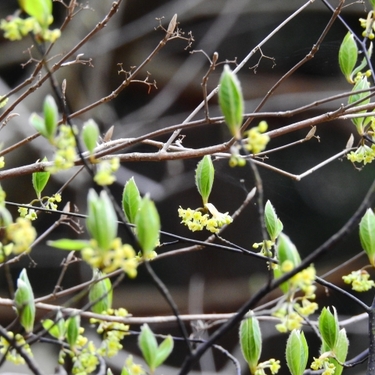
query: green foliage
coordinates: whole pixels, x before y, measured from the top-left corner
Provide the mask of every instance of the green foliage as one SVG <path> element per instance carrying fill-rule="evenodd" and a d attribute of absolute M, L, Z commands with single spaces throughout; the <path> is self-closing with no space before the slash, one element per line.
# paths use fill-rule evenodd
<path fill-rule="evenodd" d="M 134 177 L 133 177 L 127 181 L 124 188 L 122 198 L 122 207 L 128 222 L 134 224 L 136 216 L 139 210 L 140 205 L 142 200 L 137 186 L 135 182 Z"/>
<path fill-rule="evenodd" d="M 339 65 L 342 72 L 345 77 L 349 83 L 354 83 L 353 80 L 352 73 L 354 69 L 357 62 L 358 54 L 358 48 L 352 33 L 348 32 L 344 38 L 340 47 L 339 52 Z"/>
<path fill-rule="evenodd" d="M 142 200 L 138 211 L 135 220 L 137 236 L 140 245 L 142 249 L 144 258 L 147 259 L 152 259 L 154 256 L 153 252 L 159 241 L 160 224 L 160 220 L 158 212 L 153 201 L 152 202 L 147 194 Z"/>
<path fill-rule="evenodd" d="M 277 238 L 281 232 L 283 228 L 283 225 L 279 218 L 277 217 L 276 212 L 273 206 L 269 200 L 266 202 L 264 214 L 266 228 L 271 240 L 271 241 L 275 242 Z"/>
<path fill-rule="evenodd" d="M 28 278 L 26 269 L 23 269 L 20 274 L 17 280 L 17 289 L 15 293 L 14 300 L 15 305 L 21 324 L 27 333 L 31 333 L 33 330 L 35 318 L 35 307 L 34 296 L 32 288 Z"/>
<path fill-rule="evenodd" d="M 293 330 L 290 334 L 287 341 L 286 348 L 286 357 L 287 365 L 292 375 L 302 375 L 306 368 L 308 357 L 309 352 L 307 343 L 305 338 L 304 333 L 298 330 Z"/>
<path fill-rule="evenodd" d="M 207 203 L 213 186 L 215 170 L 210 155 L 205 155 L 202 159 L 198 164 L 195 173 L 195 181 L 198 191 L 201 196 L 203 201 L 203 206 Z"/>
<path fill-rule="evenodd" d="M 47 28 L 51 22 L 52 12 L 52 0 L 19 0 L 20 7 L 24 12 L 33 17 L 38 21 L 42 28 Z"/>
<path fill-rule="evenodd" d="M 227 125 L 232 136 L 237 140 L 241 140 L 241 132 L 240 132 L 243 119 L 244 109 L 244 103 L 242 91 L 240 83 L 236 75 L 231 70 L 228 65 L 225 65 L 220 80 L 219 92 L 218 92 L 220 108 L 224 116 Z"/>
<path fill-rule="evenodd" d="M 154 334 L 146 323 L 141 328 L 141 332 L 139 336 L 138 343 L 141 350 L 143 356 L 152 374 L 168 357 L 171 353 L 173 349 L 173 340 L 171 336 L 167 336 L 159 346 L 158 345 Z"/>
<path fill-rule="evenodd" d="M 38 199 L 41 199 L 41 194 L 47 184 L 50 177 L 50 173 L 45 171 L 43 172 L 34 172 L 32 175 L 32 183 L 33 187 Z M 47 161 L 47 157 L 43 158 L 42 162 Z"/>
<path fill-rule="evenodd" d="M 366 76 L 359 79 L 355 84 L 352 90 L 353 94 L 348 98 L 348 104 L 352 104 L 358 102 L 357 105 L 364 105 L 370 103 L 370 98 L 368 97 L 370 92 L 369 91 L 359 92 L 360 91 L 369 89 L 369 84 L 368 80 Z M 366 123 L 364 125 L 365 117 L 357 117 L 352 119 L 352 121 L 356 127 L 359 134 L 363 135 L 365 131 L 364 126 Z M 362 111 L 358 113 L 363 113 L 367 111 Z M 366 121 L 369 121 L 369 117 Z"/>
<path fill-rule="evenodd" d="M 241 349 L 243 355 L 245 359 L 248 364 L 251 374 L 255 374 L 256 372 L 262 349 L 262 340 L 260 328 L 259 323 L 256 317 L 255 317 L 251 311 L 246 317 L 240 324 L 239 337 Z"/>
<path fill-rule="evenodd" d="M 96 241 L 99 247 L 104 251 L 109 249 L 117 234 L 118 223 L 117 222 L 117 217 L 111 201 L 106 192 L 102 190 L 99 196 L 93 189 L 90 189 L 88 195 L 88 216 L 86 222 L 87 228 L 91 235 Z"/>
<path fill-rule="evenodd" d="M 95 282 L 91 287 L 89 293 L 89 299 L 90 303 L 94 303 L 91 308 L 92 311 L 96 313 L 101 314 L 106 311 L 112 307 L 113 293 L 112 286 L 111 282 L 109 278 L 106 278 Z M 97 280 L 103 277 L 105 275 L 98 270 L 94 270 L 93 280 Z"/>
<path fill-rule="evenodd" d="M 336 310 L 333 306 L 334 313 L 332 314 L 329 309 L 324 307 L 319 317 L 319 330 L 321 334 L 322 338 L 324 342 L 331 351 L 333 351 L 337 343 L 339 331 L 338 319 L 337 318 Z"/>
<path fill-rule="evenodd" d="M 79 315 L 75 315 L 68 318 L 65 323 L 66 325 L 66 338 L 69 345 L 72 350 L 76 345 L 76 343 L 79 335 L 80 325 L 80 317 Z"/>
<path fill-rule="evenodd" d="M 92 154 L 97 144 L 99 137 L 99 130 L 98 126 L 94 120 L 90 119 L 84 123 L 82 130 L 82 138 L 84 143 L 90 154 Z"/>
<path fill-rule="evenodd" d="M 359 235 L 361 244 L 363 249 L 366 253 L 368 257 L 370 264 L 375 268 L 375 215 L 372 209 L 369 208 L 361 219 L 359 227 Z"/>

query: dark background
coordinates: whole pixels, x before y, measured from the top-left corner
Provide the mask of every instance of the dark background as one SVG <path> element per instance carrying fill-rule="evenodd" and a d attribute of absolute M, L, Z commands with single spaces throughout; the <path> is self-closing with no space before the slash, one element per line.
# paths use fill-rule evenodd
<path fill-rule="evenodd" d="M 67 79 L 67 97 L 72 112 L 111 93 L 121 82 L 117 64 L 122 63 L 125 70 L 138 65 L 148 56 L 164 36 L 155 18 L 166 17 L 161 21 L 165 28 L 174 14 L 178 14 L 179 27 L 187 34 L 191 30 L 195 40 L 191 50 L 204 50 L 209 57 L 217 50 L 220 60 L 241 60 L 261 41 L 304 2 L 287 0 L 282 1 L 206 0 L 143 1 L 129 0 L 124 2 L 107 27 L 90 40 L 79 52 L 92 59 L 94 67 L 75 65 L 61 69 L 56 76 L 57 82 Z M 144 79 L 148 71 L 157 82 L 158 90 L 152 89 L 148 95 L 146 85 L 135 83 L 130 85 L 112 102 L 99 106 L 74 121 L 79 125 L 90 117 L 96 120 L 103 132 L 115 124 L 113 139 L 138 136 L 154 130 L 181 123 L 202 100 L 201 80 L 210 65 L 202 53 L 191 53 L 185 49 L 186 41 L 170 41 L 137 78 Z M 349 219 L 361 201 L 374 176 L 373 166 L 369 165 L 359 171 L 344 158 L 335 161 L 298 182 L 260 167 L 265 193 L 265 200 L 270 199 L 284 225 L 284 231 L 296 245 L 303 258 L 332 235 Z M 154 269 L 169 288 L 182 313 L 193 312 L 234 312 L 253 294 L 266 278 L 265 263 L 249 257 L 207 248 L 201 251 L 163 259 L 153 263 Z M 253 57 L 239 75 L 243 88 L 247 112 L 251 112 L 276 81 L 308 53 L 328 22 L 331 12 L 320 1 L 316 0 L 275 35 L 262 49 L 262 53 L 275 59 L 275 67 L 268 58 L 261 61 L 256 73 L 251 68 L 259 61 L 259 53 Z M 118 174 L 118 182 L 112 187 L 114 195 L 120 200 L 124 183 L 133 175 L 142 193 L 148 192 L 156 202 L 164 231 L 196 239 L 205 239 L 208 233 L 191 233 L 179 223 L 177 211 L 178 206 L 195 208 L 201 206 L 200 198 L 194 186 L 194 171 L 198 160 L 123 164 Z M 340 43 L 347 31 L 338 19 L 327 36 L 316 56 L 281 85 L 263 109 L 271 112 L 289 110 L 351 89 L 339 71 L 337 56 Z M 300 174 L 343 149 L 351 133 L 355 133 L 355 127 L 348 120 L 329 122 L 318 126 L 317 133 L 321 142 L 315 140 L 269 155 L 268 163 L 292 173 Z M 171 315 L 170 311 L 141 265 L 138 279 L 126 280 L 115 295 L 115 306 L 125 306 L 134 316 Z M 254 185 L 251 168 L 230 169 L 226 160 L 215 161 L 216 172 L 215 183 L 210 201 L 222 212 L 234 212 Z M 32 72 L 33 64 L 22 66 L 29 58 L 27 49 L 33 42 L 27 37 L 24 41 L 11 43 L 0 38 L 0 64 L 1 94 L 25 80 Z M 36 294 L 43 295 L 52 291 L 60 271 L 60 263 L 66 254 L 41 245 L 34 249 L 31 255 L 38 267 L 27 269 Z M 88 1 L 89 8 L 77 14 L 52 51 L 51 56 L 70 49 L 102 19 L 112 2 L 108 0 Z M 31 112 L 40 110 L 44 96 L 52 90 L 47 83 L 14 110 L 21 115 L 0 132 L 4 148 L 34 132 L 27 120 Z M 237 220 L 222 235 L 227 239 L 250 250 L 253 243 L 262 241 L 256 207 L 253 201 Z M 185 147 L 199 147 L 216 144 L 229 140 L 229 134 L 223 125 L 211 125 L 183 132 Z M 331 267 L 340 264 L 361 251 L 357 232 L 352 235 L 316 264 L 319 275 Z M 52 154 L 45 142 L 38 140 L 30 145 L 27 151 L 15 152 L 6 158 L 7 167 L 23 165 Z M 32 199 L 31 178 L 27 177 L 1 181 L 10 201 L 26 203 Z M 83 173 L 63 195 L 64 201 L 73 200 L 84 214 L 87 191 L 91 184 L 88 175 Z M 342 316 L 363 312 L 341 296 L 318 289 L 320 306 L 335 305 Z M 289 118 L 267 119 L 271 130 L 337 108 L 344 99 Z M 272 336 L 277 332 L 270 325 L 264 328 L 264 336 L 273 339 L 271 346 L 266 340 L 262 358 L 283 357 L 283 346 L 287 336 Z M 71 267 L 62 285 L 66 288 L 91 277 L 85 265 L 77 264 Z M 356 4 L 345 8 L 341 16 L 360 34 L 358 17 L 365 17 L 364 5 Z M 308 129 L 271 140 L 269 147 L 274 148 L 305 137 Z M 17 9 L 16 1 L 2 1 L 0 5 L 0 17 L 5 17 Z M 222 355 L 217 355 L 217 372 L 234 373 L 233 368 Z M 48 187 L 45 194 L 53 194 L 67 178 L 68 174 L 59 174 Z M 351 343 L 349 358 L 365 348 L 367 337 L 363 337 Z M 40 233 L 52 224 L 52 215 L 41 215 L 36 225 Z M 62 4 L 54 3 L 56 27 L 61 24 L 65 14 Z M 217 85 L 221 72 L 220 66 L 210 76 L 208 86 L 211 90 Z M 74 235 L 67 227 L 57 229 L 51 238 Z M 237 332 L 220 343 L 229 349 L 235 346 Z M 21 268 L 31 264 L 27 259 L 11 268 L 15 279 Z M 210 104 L 210 116 L 220 115 L 215 97 Z M 347 268 L 331 276 L 330 280 L 339 283 Z M 154 151 L 143 145 L 130 151 Z M 351 339 L 362 330 L 361 326 L 351 330 Z M 169 252 L 177 246 L 164 246 L 159 252 Z M 282 347 L 277 349 L 273 337 L 277 337 Z M 362 297 L 367 302 L 371 301 L 371 292 Z M 179 366 L 180 359 L 176 354 L 173 365 Z M 38 54 L 34 48 L 31 53 L 37 58 Z M 3 277 L 3 290 L 6 297 L 5 281 Z M 154 326 L 156 331 L 167 327 Z M 215 372 L 208 364 L 207 371 Z M 363 257 L 359 264 L 367 264 Z M 317 348 L 311 355 L 317 356 Z"/>

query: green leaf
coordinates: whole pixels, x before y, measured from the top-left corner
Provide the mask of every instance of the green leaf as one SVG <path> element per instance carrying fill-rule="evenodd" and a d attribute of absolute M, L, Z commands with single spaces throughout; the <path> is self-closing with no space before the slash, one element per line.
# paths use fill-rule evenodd
<path fill-rule="evenodd" d="M 26 269 L 23 269 L 17 281 L 17 289 L 15 293 L 14 300 L 15 305 L 21 324 L 27 333 L 32 332 L 35 318 L 35 305 L 34 296 L 31 285 L 28 278 Z"/>
<path fill-rule="evenodd" d="M 357 81 L 352 90 L 353 95 L 349 96 L 348 104 L 352 104 L 358 102 L 357 106 L 358 105 L 364 105 L 370 103 L 371 98 L 363 99 L 369 95 L 369 91 L 358 93 L 355 92 L 359 91 L 369 89 L 370 85 L 368 81 L 367 77 L 363 76 L 359 81 Z M 350 119 L 356 127 L 359 134 L 362 135 L 364 134 L 364 128 L 363 123 L 365 119 L 364 117 L 358 117 Z M 364 113 L 367 111 L 358 111 L 358 113 Z"/>
<path fill-rule="evenodd" d="M 322 338 L 330 351 L 334 351 L 336 344 L 338 339 L 339 329 L 338 321 L 336 311 L 334 307 L 333 308 L 334 313 L 332 314 L 329 309 L 324 307 L 320 315 L 319 320 L 319 330 L 321 334 Z"/>
<path fill-rule="evenodd" d="M 63 340 L 65 336 L 65 322 L 63 318 L 60 310 L 58 310 L 58 312 L 56 316 L 56 322 L 50 319 L 45 319 L 47 320 L 42 321 L 43 328 L 52 336 L 59 340 Z"/>
<path fill-rule="evenodd" d="M 91 245 L 88 241 L 80 240 L 61 239 L 59 240 L 51 241 L 47 241 L 47 245 L 53 247 L 63 250 L 74 251 L 79 251 Z"/>
<path fill-rule="evenodd" d="M 240 344 L 242 353 L 249 366 L 250 372 L 253 374 L 255 374 L 261 353 L 262 349 L 262 340 L 260 328 L 258 321 L 251 311 L 246 316 L 246 317 L 241 323 L 239 332 Z"/>
<path fill-rule="evenodd" d="M 47 184 L 50 177 L 50 172 L 46 172 L 44 171 L 42 172 L 36 172 L 32 173 L 32 183 L 33 187 L 38 199 L 40 199 L 41 198 L 41 194 Z M 47 160 L 46 156 L 42 161 L 43 162 L 47 161 Z"/>
<path fill-rule="evenodd" d="M 173 349 L 174 343 L 172 338 L 169 334 L 162 342 L 158 347 L 155 359 L 155 368 L 159 367 L 168 357 L 171 353 Z"/>
<path fill-rule="evenodd" d="M 341 374 L 343 370 L 343 366 L 338 363 L 343 363 L 347 360 L 346 359 L 348 353 L 349 341 L 347 337 L 345 329 L 341 329 L 339 332 L 338 338 L 337 342 L 335 346 L 334 352 L 336 356 L 337 360 L 333 359 L 334 358 L 330 359 L 330 363 L 331 362 L 336 366 L 335 371 L 333 375 L 341 375 Z"/>
<path fill-rule="evenodd" d="M 359 225 L 359 232 L 360 240 L 362 247 L 366 253 L 369 259 L 370 264 L 375 268 L 375 215 L 372 209 L 368 208 L 366 212 L 364 216 L 363 216 Z"/>
<path fill-rule="evenodd" d="M 143 256 L 147 259 L 149 255 L 153 252 L 158 243 L 159 239 L 160 225 L 160 220 L 158 212 L 153 201 L 152 202 L 147 194 L 142 200 L 138 211 L 135 219 L 136 231 L 139 243 L 141 247 L 143 252 Z"/>
<path fill-rule="evenodd" d="M 297 249 L 288 236 L 283 233 L 280 233 L 278 237 L 277 245 L 276 250 L 277 258 L 279 262 L 282 265 L 286 260 L 291 261 L 294 267 L 298 266 L 301 262 L 301 259 Z"/>
<path fill-rule="evenodd" d="M 344 38 L 341 44 L 339 51 L 339 65 L 342 72 L 345 77 L 349 83 L 354 83 L 352 79 L 352 73 L 354 69 L 357 62 L 358 54 L 358 48 L 352 33 L 348 32 Z"/>
<path fill-rule="evenodd" d="M 151 373 L 157 368 L 155 366 L 158 347 L 156 339 L 153 333 L 147 324 L 144 324 L 141 328 L 141 332 L 138 339 L 138 344 L 142 353 L 143 357 L 150 369 Z"/>
<path fill-rule="evenodd" d="M 213 164 L 210 155 L 205 155 L 202 159 L 198 164 L 195 173 L 195 180 L 198 191 L 202 198 L 203 202 L 203 206 L 208 203 L 208 199 L 211 192 L 214 180 L 214 176 L 215 172 Z"/>
<path fill-rule="evenodd" d="M 47 95 L 44 102 L 43 110 L 44 114 L 45 130 L 49 141 L 52 142 L 55 136 L 56 131 L 58 123 L 58 109 L 56 103 L 54 99 L 51 95 Z"/>
<path fill-rule="evenodd" d="M 94 305 L 92 305 L 91 309 L 94 313 L 101 314 L 106 311 L 112 307 L 113 294 L 111 281 L 110 281 L 109 277 L 94 283 L 90 289 L 89 294 L 89 300 L 91 304 L 97 301 Z M 94 281 L 104 276 L 100 271 L 96 270 L 94 272 Z"/>
<path fill-rule="evenodd" d="M 19 3 L 22 10 L 30 16 L 34 17 L 38 21 L 42 28 L 47 28 L 51 22 L 52 12 L 52 0 L 19 0 Z"/>
<path fill-rule="evenodd" d="M 218 93 L 219 105 L 231 134 L 235 139 L 240 140 L 241 138 L 241 134 L 240 129 L 242 124 L 244 111 L 244 102 L 240 83 L 236 75 L 231 70 L 228 65 L 225 65 L 220 80 L 220 84 Z"/>
<path fill-rule="evenodd" d="M 265 209 L 265 222 L 266 228 L 271 240 L 274 242 L 275 241 L 282 230 L 283 229 L 283 225 L 279 218 L 277 217 L 276 212 L 273 206 L 269 200 L 266 202 Z"/>
<path fill-rule="evenodd" d="M 137 186 L 134 180 L 134 176 L 126 182 L 123 192 L 122 199 L 122 204 L 123 210 L 129 223 L 135 224 L 135 219 L 139 209 L 142 198 L 141 197 Z"/>
<path fill-rule="evenodd" d="M 74 348 L 77 341 L 79 335 L 80 323 L 80 317 L 78 314 L 67 319 L 66 324 L 66 335 L 67 341 L 70 347 L 70 348 Z"/>
<path fill-rule="evenodd" d="M 92 237 L 96 240 L 99 247 L 104 251 L 109 249 L 117 234 L 117 230 L 118 226 L 116 213 L 114 209 L 111 201 L 107 193 L 103 189 L 101 192 L 99 197 L 94 189 L 90 189 L 88 195 L 88 217 L 86 221 L 86 226 Z"/>
<path fill-rule="evenodd" d="M 36 113 L 32 113 L 29 120 L 30 123 L 36 130 L 38 132 L 44 137 L 48 139 L 47 131 L 46 130 L 45 126 L 45 122 L 43 118 L 37 114 Z"/>
<path fill-rule="evenodd" d="M 97 144 L 99 137 L 99 130 L 98 126 L 94 120 L 90 119 L 84 123 L 82 131 L 82 138 L 86 147 L 91 154 L 92 154 Z"/>
<path fill-rule="evenodd" d="M 305 371 L 308 359 L 308 346 L 305 338 L 304 333 L 298 330 L 293 330 L 289 336 L 286 347 L 286 359 L 287 365 L 292 375 L 303 375 L 304 371 Z"/>

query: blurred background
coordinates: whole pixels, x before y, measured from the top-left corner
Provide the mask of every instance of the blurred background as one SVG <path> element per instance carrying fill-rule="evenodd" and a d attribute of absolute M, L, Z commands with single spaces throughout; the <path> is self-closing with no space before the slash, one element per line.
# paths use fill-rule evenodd
<path fill-rule="evenodd" d="M 110 94 L 123 80 L 118 63 L 127 71 L 143 62 L 164 36 L 158 18 L 165 28 L 174 14 L 178 15 L 179 28 L 188 36 L 189 31 L 195 37 L 191 49 L 184 40 L 172 40 L 153 58 L 137 79 L 143 80 L 150 73 L 150 81 L 156 80 L 158 90 L 139 83 L 130 84 L 115 100 L 97 107 L 74 120 L 78 126 L 91 117 L 99 124 L 103 133 L 114 125 L 113 139 L 134 137 L 184 121 L 202 100 L 202 79 L 209 67 L 209 61 L 200 49 L 210 57 L 216 51 L 219 55 L 219 61 L 234 60 L 240 61 L 273 30 L 306 2 L 299 0 L 180 0 L 166 1 L 124 0 L 118 12 L 104 29 L 87 42 L 78 52 L 91 59 L 94 67 L 78 64 L 68 66 L 60 70 L 55 77 L 58 82 L 67 81 L 67 98 L 72 113 Z M 266 199 L 270 199 L 284 225 L 284 231 L 296 245 L 303 258 L 339 229 L 356 210 L 374 177 L 372 164 L 359 171 L 343 157 L 298 182 L 260 167 Z M 260 260 L 211 248 L 154 261 L 153 267 L 175 298 L 181 313 L 219 313 L 234 312 L 263 284 L 267 276 L 266 265 Z M 263 58 L 256 70 L 252 69 L 259 61 L 260 53 L 253 56 L 239 75 L 246 102 L 246 112 L 252 112 L 271 87 L 292 67 L 309 53 L 331 17 L 331 12 L 321 1 L 316 0 L 284 27 L 262 47 L 263 54 L 275 60 Z M 124 183 L 133 175 L 143 195 L 148 192 L 156 202 L 164 231 L 194 239 L 204 240 L 208 233 L 192 233 L 180 224 L 177 212 L 178 206 L 196 208 L 202 203 L 194 185 L 194 172 L 198 159 L 180 161 L 124 163 L 118 173 L 117 182 L 112 188 L 114 196 L 120 201 Z M 273 112 L 289 110 L 350 90 L 338 67 L 338 49 L 347 30 L 337 19 L 315 57 L 284 82 L 268 100 L 263 110 Z M 354 125 L 349 120 L 328 122 L 317 127 L 318 138 L 270 155 L 266 162 L 292 173 L 300 174 L 343 149 L 351 133 L 355 133 Z M 115 294 L 115 305 L 125 307 L 135 316 L 172 315 L 170 310 L 141 266 L 138 279 L 124 281 Z M 211 202 L 222 212 L 234 213 L 255 184 L 249 167 L 230 169 L 226 160 L 218 160 Z M 0 38 L 0 94 L 4 94 L 30 76 L 35 66 L 33 62 L 27 64 L 32 39 L 12 43 Z M 109 11 L 112 0 L 91 0 L 84 3 L 51 52 L 51 64 L 80 41 Z M 38 266 L 27 269 L 37 296 L 52 292 L 60 271 L 60 263 L 67 254 L 39 245 L 30 255 Z M 14 109 L 19 115 L 2 130 L 0 140 L 4 148 L 34 133 L 28 122 L 30 114 L 41 109 L 44 96 L 52 91 L 48 82 Z M 224 238 L 248 249 L 262 240 L 256 205 L 253 200 L 237 220 L 223 234 Z M 205 125 L 184 132 L 183 146 L 194 148 L 223 143 L 231 138 L 224 125 Z M 352 233 L 349 237 L 316 265 L 320 275 L 361 251 L 357 233 Z M 15 151 L 7 156 L 7 168 L 28 164 L 52 154 L 45 141 L 38 139 L 21 152 Z M 9 201 L 27 203 L 34 199 L 30 176 L 1 181 Z M 86 195 L 92 181 L 84 171 L 71 185 L 63 196 L 64 202 L 73 201 L 82 213 L 86 212 Z M 345 98 L 287 118 L 265 118 L 271 130 L 338 108 Z M 318 293 L 320 305 L 336 305 L 340 316 L 363 312 L 339 295 L 319 288 Z M 283 356 L 286 337 L 277 335 L 273 325 L 262 325 L 265 339 L 272 340 L 277 336 L 280 349 L 274 342 L 264 345 L 264 359 Z M 349 358 L 367 347 L 366 322 L 348 329 L 351 341 Z M 207 355 L 201 365 L 205 372 L 235 373 L 223 354 Z M 365 4 L 350 4 L 343 10 L 342 17 L 360 36 L 359 17 L 366 18 Z M 65 289 L 92 276 L 84 265 L 78 263 L 71 266 L 63 283 Z M 274 148 L 305 137 L 307 129 L 270 140 L 269 147 Z M 16 0 L 0 2 L 0 17 L 4 18 L 17 10 Z M 53 194 L 67 178 L 68 174 L 58 174 L 47 188 L 46 194 Z M 36 225 L 41 234 L 56 219 L 51 215 L 41 215 Z M 61 24 L 65 16 L 65 7 L 57 1 L 54 5 L 56 28 Z M 236 352 L 237 332 L 233 332 L 219 344 Z M 75 233 L 67 227 L 60 227 L 48 238 L 75 237 Z M 220 65 L 209 77 L 208 91 L 217 86 L 222 69 Z M 11 267 L 12 276 L 16 279 L 21 268 L 31 266 L 30 258 Z M 156 331 L 180 334 L 174 325 L 164 326 L 152 326 Z M 185 353 L 182 346 L 179 354 L 171 360 L 170 366 L 179 366 Z M 341 283 L 341 276 L 351 270 L 345 269 L 330 276 L 329 281 Z M 210 104 L 210 116 L 220 115 L 216 97 Z M 124 348 L 136 351 L 136 338 L 129 338 Z M 14 316 L 9 309 L 3 312 L 3 326 Z M 167 252 L 187 244 L 163 246 L 159 253 Z M 155 151 L 147 146 L 138 146 L 124 151 Z M 1 273 L 2 293 L 7 297 L 5 278 Z M 177 373 L 174 367 L 165 367 L 163 373 Z M 34 47 L 30 55 L 37 59 L 39 54 Z M 372 294 L 361 296 L 367 302 L 371 302 Z M 121 368 L 124 357 L 113 364 Z M 355 268 L 367 263 L 362 257 Z M 336 7 L 339 1 L 331 0 L 331 6 Z M 352 373 L 360 374 L 361 368 L 355 368 Z M 204 118 L 202 111 L 194 119 Z M 167 242 L 171 239 L 166 235 L 162 240 Z M 157 139 L 167 141 L 168 135 Z"/>

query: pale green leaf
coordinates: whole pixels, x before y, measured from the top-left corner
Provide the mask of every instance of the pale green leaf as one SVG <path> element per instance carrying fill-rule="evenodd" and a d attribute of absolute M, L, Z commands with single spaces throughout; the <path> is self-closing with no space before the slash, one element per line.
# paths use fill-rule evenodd
<path fill-rule="evenodd" d="M 156 369 L 155 363 L 158 349 L 157 341 L 153 333 L 147 324 L 144 324 L 141 328 L 141 332 L 138 339 L 138 345 L 147 364 L 152 372 Z"/>
<path fill-rule="evenodd" d="M 358 48 L 352 33 L 348 32 L 344 38 L 341 44 L 339 51 L 339 65 L 342 72 L 345 77 L 349 83 L 353 83 L 351 76 L 357 62 L 358 54 Z"/>
<path fill-rule="evenodd" d="M 61 239 L 59 240 L 51 241 L 47 241 L 47 245 L 62 250 L 75 251 L 79 251 L 89 246 L 90 245 L 88 241 L 81 240 Z"/>
<path fill-rule="evenodd" d="M 157 350 L 155 361 L 155 368 L 159 367 L 168 357 L 171 353 L 173 349 L 174 343 L 172 338 L 169 334 L 162 342 L 159 346 Z"/>
<path fill-rule="evenodd" d="M 273 206 L 269 200 L 266 202 L 264 215 L 266 228 L 271 240 L 274 242 L 276 240 L 283 228 L 283 224 L 277 216 L 276 212 Z"/>
<path fill-rule="evenodd" d="M 318 323 L 320 333 L 326 345 L 328 346 L 329 350 L 333 351 L 337 342 L 338 338 L 339 328 L 338 321 L 335 308 L 333 307 L 334 314 L 332 314 L 329 309 L 324 307 L 320 315 Z"/>
<path fill-rule="evenodd" d="M 372 209 L 368 208 L 361 220 L 359 227 L 359 232 L 360 240 L 362 247 L 366 253 L 369 259 L 371 265 L 375 267 L 375 215 Z"/>
<path fill-rule="evenodd" d="M 141 197 L 137 186 L 134 180 L 134 176 L 126 182 L 123 192 L 122 199 L 122 204 L 123 210 L 129 223 L 135 224 L 135 219 L 139 209 L 142 198 Z"/>
<path fill-rule="evenodd" d="M 286 359 L 287 365 L 292 375 L 303 375 L 304 371 L 305 371 L 308 359 L 308 346 L 303 332 L 297 330 L 293 330 L 289 336 L 286 347 Z"/>
<path fill-rule="evenodd" d="M 215 172 L 213 164 L 210 155 L 205 155 L 202 159 L 198 164 L 195 173 L 195 180 L 198 191 L 202 198 L 203 202 L 203 206 L 208 203 L 208 199 L 211 192 L 214 180 L 214 176 Z"/>

